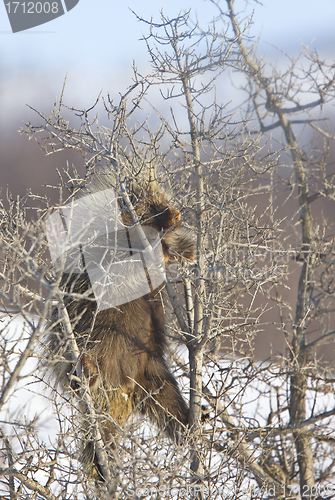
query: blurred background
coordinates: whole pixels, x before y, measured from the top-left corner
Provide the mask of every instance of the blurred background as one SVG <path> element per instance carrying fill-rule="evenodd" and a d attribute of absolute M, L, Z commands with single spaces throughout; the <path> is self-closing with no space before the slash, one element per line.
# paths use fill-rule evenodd
<path fill-rule="evenodd" d="M 64 15 L 46 24 L 18 33 L 12 34 L 4 3 L 0 5 L 0 163 L 2 191 L 8 187 L 14 196 L 24 194 L 29 187 L 36 192 L 43 192 L 43 185 L 56 181 L 55 166 L 62 168 L 70 158 L 62 153 L 54 156 L 46 157 L 34 140 L 29 142 L 27 137 L 17 134 L 24 122 L 40 123 L 38 117 L 27 105 L 49 116 L 55 101 L 60 95 L 64 80 L 67 74 L 65 102 L 77 108 L 89 108 L 101 91 L 105 97 L 109 93 L 114 99 L 132 83 L 132 67 L 133 60 L 142 74 L 150 70 L 149 59 L 145 44 L 141 39 L 142 32 L 147 33 L 148 27 L 138 21 L 132 11 L 144 18 L 159 21 L 159 10 L 171 17 L 177 16 L 180 11 L 192 9 L 191 17 L 205 28 L 217 13 L 215 6 L 208 0 L 151 0 L 144 2 L 133 0 L 118 2 L 111 0 L 80 0 L 76 7 Z M 246 3 L 241 0 L 236 6 L 236 10 L 245 10 L 246 15 L 254 12 L 252 35 L 259 41 L 259 54 L 272 61 L 279 60 L 284 55 L 274 48 L 278 47 L 293 57 L 299 54 L 301 43 L 308 44 L 325 58 L 332 59 L 335 52 L 335 33 L 333 26 L 335 15 L 335 2 L 331 0 L 320 0 L 317 4 L 311 0 L 265 0 L 261 3 L 254 1 Z M 234 101 L 234 88 L 224 89 Z M 226 94 L 223 99 L 228 100 Z"/>
<path fill-rule="evenodd" d="M 147 20 L 159 22 L 161 9 L 168 17 L 175 17 L 181 12 L 191 8 L 191 18 L 205 29 L 217 14 L 215 6 L 209 0 L 160 0 L 115 2 L 111 0 L 80 0 L 77 6 L 63 16 L 39 27 L 13 34 L 7 17 L 5 5 L 0 5 L 0 162 L 2 198 L 8 188 L 14 197 L 24 195 L 29 187 L 35 193 L 50 195 L 50 190 L 44 186 L 59 182 L 55 168 L 63 169 L 67 161 L 76 163 L 77 159 L 69 150 L 46 157 L 34 139 L 29 141 L 27 135 L 21 135 L 17 132 L 26 123 L 38 124 L 42 122 L 32 108 L 48 116 L 61 93 L 65 77 L 67 77 L 64 99 L 65 103 L 78 109 L 88 109 L 93 105 L 100 91 L 105 98 L 109 94 L 114 100 L 132 84 L 132 65 L 134 61 L 140 73 L 145 74 L 150 72 L 150 63 L 145 43 L 141 39 L 142 33 L 148 33 L 148 26 L 138 21 L 134 13 Z M 235 6 L 241 17 L 254 13 L 252 31 L 255 41 L 259 39 L 259 54 L 274 64 L 284 61 L 284 53 L 292 57 L 297 57 L 303 44 L 318 52 L 322 60 L 334 61 L 335 52 L 335 31 L 333 27 L 335 16 L 335 0 L 321 0 L 316 4 L 314 0 L 263 0 L 263 2 L 238 0 Z M 232 101 L 232 106 L 237 107 L 242 95 L 230 84 L 222 90 L 222 102 Z M 272 340 L 275 350 L 285 349 L 285 339 L 278 336 Z M 259 338 L 258 353 L 265 349 L 268 356 L 268 343 Z M 152 102 L 164 114 L 164 101 Z M 293 286 L 288 302 L 294 301 L 296 292 Z M 331 106 L 327 113 L 331 118 L 334 110 Z M 103 123 L 105 118 L 101 116 L 99 120 Z M 151 113 L 150 105 L 146 111 Z"/>

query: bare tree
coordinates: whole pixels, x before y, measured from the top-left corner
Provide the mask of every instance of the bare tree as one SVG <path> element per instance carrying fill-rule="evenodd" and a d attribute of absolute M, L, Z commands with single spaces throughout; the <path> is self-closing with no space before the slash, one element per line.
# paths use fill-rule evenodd
<path fill-rule="evenodd" d="M 1 207 L 3 308 L 22 315 L 26 325 L 21 334 L 9 338 L 7 322 L 3 330 L 1 411 L 3 416 L 1 473 L 7 498 L 26 498 L 33 493 L 38 498 L 180 498 L 190 495 L 197 498 L 332 498 L 334 477 L 334 380 L 331 366 L 322 359 L 321 347 L 334 342 L 334 235 L 332 221 L 324 219 L 321 211 L 334 203 L 334 176 L 327 152 L 333 137 L 319 113 L 334 97 L 334 65 L 328 65 L 306 47 L 296 62 L 287 57 L 288 64 L 282 72 L 258 58 L 248 36 L 250 25 L 239 19 L 232 0 L 226 0 L 225 4 L 212 2 L 217 17 L 207 30 L 192 21 L 189 11 L 171 20 L 161 14 L 160 22 L 142 20 L 148 33 L 144 37 L 152 63 L 152 74 L 143 76 L 134 67 L 134 83 L 117 103 L 100 99 L 88 110 L 77 110 L 65 105 L 63 96 L 49 118 L 39 113 L 40 124 L 27 126 L 25 132 L 38 138 L 48 155 L 67 148 L 79 151 L 84 161 L 83 175 L 67 166 L 60 175 L 59 206 L 63 206 L 77 191 L 83 191 L 92 174 L 102 168 L 112 171 L 122 204 L 132 214 L 129 186 L 148 165 L 154 164 L 158 180 L 169 194 L 171 203 L 182 215 L 183 226 L 192 228 L 198 238 L 195 264 L 171 266 L 165 286 L 168 297 L 166 334 L 170 339 L 170 358 L 190 403 L 189 424 L 182 447 L 145 428 L 131 413 L 119 428 L 119 437 L 115 446 L 109 446 L 100 427 L 104 420 L 115 426 L 110 409 L 97 405 L 81 368 L 82 359 L 65 306 L 60 274 L 54 271 L 46 255 L 45 223 L 51 211 L 48 201 L 34 197 L 40 204 L 37 223 L 27 223 L 26 203 L 9 199 L 9 208 Z M 27 372 L 26 365 L 40 339 L 59 321 L 71 342 L 77 384 L 70 399 L 56 388 L 51 392 L 59 425 L 58 439 L 49 447 L 42 443 L 34 429 L 38 422 L 23 422 L 4 412 Z M 79 463 L 76 441 L 93 439 L 106 482 L 91 481 Z M 225 102 L 224 88 L 237 73 L 248 98 L 233 106 Z M 257 355 L 256 342 L 269 342 L 282 334 L 286 349 L 261 360 Z M 142 110 L 158 86 L 163 101 L 153 124 Z M 308 127 L 316 134 L 315 147 L 303 147 Z M 103 106 L 111 126 L 99 125 L 96 112 Z M 62 312 L 59 319 L 46 323 L 52 307 L 57 304 Z M 89 420 L 89 437 L 80 428 L 80 412 Z"/>
<path fill-rule="evenodd" d="M 327 301 L 328 289 L 325 294 L 316 274 L 322 274 L 332 260 L 332 234 L 320 234 L 317 226 L 312 217 L 312 202 L 319 197 L 332 200 L 334 189 L 331 181 L 329 186 L 325 165 L 316 158 L 314 152 L 306 151 L 300 146 L 293 128 L 295 124 L 303 123 L 315 127 L 326 139 L 331 137 L 316 125 L 313 112 L 334 98 L 334 65 L 321 64 L 318 56 L 305 49 L 305 60 L 302 68 L 298 68 L 297 62 L 292 61 L 289 78 L 275 71 L 268 77 L 254 53 L 247 48 L 234 9 L 234 1 L 227 0 L 228 13 L 235 37 L 235 42 L 239 49 L 241 66 L 248 79 L 250 100 L 259 121 L 260 134 L 279 128 L 283 131 L 285 148 L 291 156 L 293 173 L 292 188 L 297 188 L 301 230 L 301 241 L 299 249 L 299 259 L 302 263 L 298 285 L 295 313 L 292 323 L 286 328 L 289 353 L 290 394 L 289 399 L 290 426 L 299 427 L 307 418 L 308 382 L 314 370 L 318 372 L 318 366 L 311 362 L 311 355 L 318 344 L 330 341 L 335 332 L 323 328 L 325 318 L 333 311 L 333 305 Z M 307 496 L 313 496 L 311 492 L 316 482 L 313 446 L 313 439 L 308 428 L 302 428 L 293 433 L 300 480 L 300 491 Z M 318 338 L 313 342 L 308 342 L 307 337 L 312 320 L 319 334 Z M 310 195 L 310 183 L 314 184 L 314 194 Z M 298 114 L 303 115 L 302 120 L 294 119 Z M 318 395 L 316 390 L 313 397 L 315 403 Z"/>

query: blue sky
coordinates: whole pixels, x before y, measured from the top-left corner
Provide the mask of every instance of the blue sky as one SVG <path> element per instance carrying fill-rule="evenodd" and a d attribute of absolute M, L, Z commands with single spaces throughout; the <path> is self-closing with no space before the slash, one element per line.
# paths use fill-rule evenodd
<path fill-rule="evenodd" d="M 88 107 L 101 90 L 106 93 L 122 91 L 131 81 L 131 66 L 133 58 L 141 69 L 147 67 L 148 57 L 144 43 L 139 41 L 144 26 L 138 22 L 130 9 L 144 17 L 157 19 L 161 8 L 168 16 L 175 16 L 182 10 L 192 6 L 193 18 L 197 17 L 204 27 L 217 12 L 209 0 L 150 0 L 145 2 L 136 0 L 121 1 L 107 0 L 80 0 L 77 6 L 63 16 L 39 27 L 15 34 L 11 32 L 4 4 L 0 5 L 0 113 L 0 124 L 14 116 L 25 118 L 28 112 L 25 103 L 38 106 L 50 101 L 50 110 L 54 98 L 59 95 L 64 77 L 68 74 L 68 94 L 78 101 L 72 104 Z M 329 57 L 335 56 L 335 31 L 333 27 L 335 16 L 335 0 L 321 0 L 316 4 L 314 0 L 263 0 L 263 6 L 249 0 L 249 10 L 255 9 L 253 33 L 256 37 L 261 36 L 260 53 L 271 56 L 276 54 L 270 44 L 279 46 L 289 53 L 296 54 L 299 50 L 299 40 L 306 44 L 315 39 L 313 45 Z M 237 0 L 236 10 L 245 8 L 245 1 Z"/>
<path fill-rule="evenodd" d="M 201 24 L 206 24 L 216 13 L 215 7 L 207 0 L 151 0 L 144 2 L 136 0 L 121 1 L 109 0 L 80 0 L 77 6 L 64 15 L 46 24 L 12 35 L 4 4 L 0 4 L 0 61 L 11 67 L 32 64 L 48 68 L 54 65 L 61 68 L 79 68 L 90 63 L 95 68 L 101 68 L 101 63 L 117 65 L 130 64 L 132 59 L 145 56 L 145 46 L 137 41 L 141 35 L 142 27 L 135 18 L 130 9 L 144 17 L 157 19 L 159 11 L 162 7 L 166 15 L 176 16 L 180 10 L 187 9 L 191 6 L 195 18 L 196 12 Z M 317 46 L 326 43 L 334 46 L 335 34 L 333 27 L 335 16 L 335 2 L 331 0 L 319 0 L 317 7 L 314 0 L 263 0 L 263 5 L 257 5 L 253 0 L 249 2 L 250 10 L 255 7 L 254 28 L 255 35 L 262 34 L 262 41 L 297 48 L 299 39 L 308 44 L 315 37 Z M 236 8 L 244 9 L 245 4 L 243 0 L 236 2 Z"/>

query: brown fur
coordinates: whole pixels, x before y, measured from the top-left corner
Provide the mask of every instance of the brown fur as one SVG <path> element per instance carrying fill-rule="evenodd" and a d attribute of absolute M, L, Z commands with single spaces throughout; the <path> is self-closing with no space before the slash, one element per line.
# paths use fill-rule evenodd
<path fill-rule="evenodd" d="M 71 297 L 71 293 L 82 294 L 88 291 L 90 287 L 88 274 L 63 274 L 61 288 L 67 293 L 64 299 L 81 356 L 81 361 L 84 373 L 88 379 L 93 395 L 103 409 L 107 410 L 116 424 L 123 426 L 129 415 L 135 407 L 142 413 L 146 415 L 174 441 L 178 441 L 188 423 L 188 408 L 175 379 L 169 370 L 165 360 L 166 342 L 164 328 L 164 309 L 162 301 L 163 285 L 150 293 L 125 304 L 96 313 L 96 302 L 89 297 L 81 299 Z M 143 226 L 152 226 L 163 235 L 162 244 L 166 265 L 183 256 L 189 259 L 194 259 L 194 243 L 190 233 L 180 228 L 181 218 L 179 211 L 170 206 L 161 192 L 149 193 L 143 188 L 134 187 L 130 199 Z M 69 386 L 68 374 L 72 371 L 72 366 L 62 330 L 54 331 L 49 337 L 48 344 L 53 360 L 52 370 L 63 387 Z M 106 441 L 113 440 L 116 431 L 112 424 L 107 422 L 103 427 L 103 434 Z M 84 449 L 84 461 L 94 461 L 94 452 L 91 445 Z M 129 213 L 124 209 L 121 214 L 125 224 L 132 225 Z M 57 312 L 53 311 L 53 321 L 57 321 Z"/>

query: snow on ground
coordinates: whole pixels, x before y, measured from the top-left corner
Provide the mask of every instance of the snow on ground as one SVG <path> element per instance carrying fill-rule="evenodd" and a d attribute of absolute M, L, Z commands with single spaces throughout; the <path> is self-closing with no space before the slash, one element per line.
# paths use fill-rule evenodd
<path fill-rule="evenodd" d="M 41 346 L 37 344 L 33 356 L 28 359 L 4 406 L 0 412 L 0 425 L 6 435 L 11 437 L 14 450 L 18 453 L 25 449 L 28 433 L 30 437 L 32 450 L 40 447 L 54 449 L 61 429 L 63 434 L 67 435 L 67 426 L 71 426 L 71 412 L 67 406 L 62 407 L 61 416 L 57 415 L 53 404 L 54 392 L 41 378 L 44 372 L 40 369 Z M 229 387 L 228 391 L 222 393 L 222 403 L 231 416 L 240 415 L 239 423 L 243 422 L 249 430 L 266 424 L 271 410 L 275 410 L 276 401 L 287 398 L 287 381 L 278 368 L 272 367 L 270 371 L 265 363 L 258 363 L 258 367 L 263 369 L 262 381 L 257 377 L 246 386 L 246 382 L 249 360 L 221 359 L 218 365 L 215 361 L 206 363 L 204 371 L 204 382 L 213 391 L 222 391 L 223 386 Z M 3 360 L 2 365 L 2 375 L 8 381 L 8 375 L 14 368 L 26 346 L 31 328 L 21 316 L 10 318 L 0 318 L 0 336 Z M 335 395 L 331 392 L 315 400 L 311 391 L 308 403 L 309 412 L 314 414 L 335 408 Z M 213 453 L 211 465 L 212 472 L 218 467 L 218 473 L 222 474 L 220 454 Z M 224 490 L 213 498 L 228 498 L 232 480 L 228 479 Z M 149 440 L 153 438 L 152 427 L 145 423 L 141 434 Z M 177 355 L 187 363 L 187 349 L 180 346 L 177 350 Z M 47 476 L 44 472 L 38 472 L 35 477 L 45 485 Z M 182 377 L 179 383 L 187 391 L 188 380 Z M 280 424 L 285 426 L 289 421 L 288 410 Z M 67 457 L 63 462 L 64 471 L 69 470 Z M 8 494 L 8 489 L 2 489 L 0 481 L 0 495 Z M 251 495 L 247 491 L 254 483 L 249 481 L 246 487 L 246 494 Z M 29 318 L 30 323 L 37 325 L 37 319 Z M 4 352 L 8 354 L 8 365 L 5 364 Z M 162 465 L 167 458 L 162 456 Z M 30 425 L 28 432 L 24 425 Z M 222 430 L 218 430 L 222 440 Z M 259 455 L 256 450 L 255 457 Z"/>

